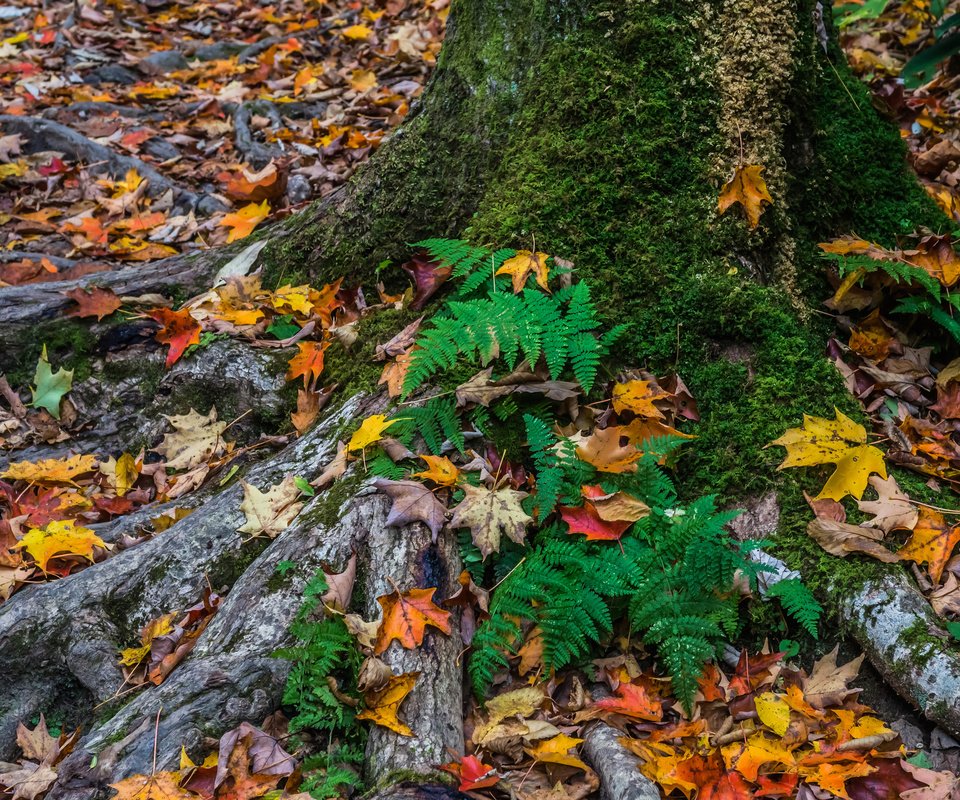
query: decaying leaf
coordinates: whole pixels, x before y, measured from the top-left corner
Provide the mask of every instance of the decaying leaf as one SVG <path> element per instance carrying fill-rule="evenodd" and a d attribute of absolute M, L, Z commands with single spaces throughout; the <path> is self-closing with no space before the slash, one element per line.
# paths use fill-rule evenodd
<path fill-rule="evenodd" d="M 270 538 L 275 538 L 287 528 L 301 511 L 304 504 L 296 501 L 301 493 L 295 482 L 295 476 L 287 475 L 282 482 L 263 492 L 245 481 L 241 481 L 244 497 L 240 510 L 245 516 L 245 523 L 236 531 L 257 536 L 264 534 Z"/>
<path fill-rule="evenodd" d="M 928 564 L 928 571 L 934 583 L 938 585 L 945 566 L 960 539 L 960 525 L 949 524 L 941 513 L 922 506 L 919 510 L 919 518 L 913 530 L 911 537 L 897 553 L 899 559 Z"/>
<path fill-rule="evenodd" d="M 527 527 L 534 519 L 523 510 L 521 502 L 528 494 L 507 488 L 490 490 L 485 487 L 463 484 L 464 498 L 454 509 L 450 522 L 451 529 L 462 528 L 470 529 L 473 541 L 484 557 L 499 550 L 502 533 L 519 545 L 525 541 Z"/>
<path fill-rule="evenodd" d="M 227 423 L 218 421 L 216 408 L 212 406 L 207 415 L 200 414 L 191 408 L 188 414 L 165 416 L 175 431 L 165 435 L 163 441 L 153 450 L 166 457 L 168 469 L 191 469 L 205 463 L 213 457 L 223 452 L 225 445 L 222 435 L 227 427 Z"/>
<path fill-rule="evenodd" d="M 358 713 L 356 719 L 361 720 L 370 720 L 376 724 L 387 728 L 403 736 L 413 736 L 414 732 L 406 724 L 399 720 L 398 713 L 401 705 L 414 686 L 420 673 L 415 671 L 391 677 L 383 688 L 365 693 L 364 698 L 366 708 Z"/>
<path fill-rule="evenodd" d="M 424 484 L 416 481 L 393 481 L 377 477 L 372 484 L 380 491 L 385 493 L 392 501 L 386 525 L 400 527 L 415 522 L 421 522 L 427 526 L 436 540 L 446 520 L 446 508 Z"/>
<path fill-rule="evenodd" d="M 764 210 L 763 203 L 773 204 L 762 173 L 765 167 L 757 165 L 738 165 L 731 178 L 723 187 L 719 196 L 718 205 L 719 213 L 723 215 L 734 203 L 740 203 L 744 210 L 750 227 L 755 229 L 758 225 L 760 217 Z"/>

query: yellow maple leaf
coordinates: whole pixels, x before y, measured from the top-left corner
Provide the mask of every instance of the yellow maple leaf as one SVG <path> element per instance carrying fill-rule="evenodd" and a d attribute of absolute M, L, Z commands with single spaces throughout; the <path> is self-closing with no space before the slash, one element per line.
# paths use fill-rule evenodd
<path fill-rule="evenodd" d="M 664 415 L 653 405 L 654 401 L 669 397 L 670 393 L 654 387 L 651 381 L 632 380 L 624 383 L 618 383 L 614 385 L 612 395 L 613 408 L 618 413 L 628 410 L 642 417 L 660 419 L 664 419 Z"/>
<path fill-rule="evenodd" d="M 816 499 L 829 498 L 838 501 L 848 494 L 860 500 L 866 488 L 870 474 L 877 473 L 886 479 L 886 470 L 882 451 L 871 445 L 866 445 L 867 433 L 863 427 L 835 409 L 835 420 L 804 415 L 803 427 L 790 429 L 770 444 L 786 447 L 787 456 L 777 469 L 833 463 L 837 467 Z"/>
<path fill-rule="evenodd" d="M 497 275 L 506 274 L 511 276 L 513 293 L 520 293 L 525 286 L 529 275 L 534 273 L 538 285 L 548 291 L 549 268 L 546 263 L 550 255 L 540 252 L 534 253 L 530 251 L 520 250 L 512 257 L 506 260 L 497 271 Z"/>
<path fill-rule="evenodd" d="M 85 473 L 92 472 L 97 466 L 97 457 L 89 455 L 76 455 L 61 459 L 46 459 L 35 462 L 23 461 L 10 464 L 8 468 L 0 477 L 35 483 L 46 484 L 66 483 L 76 485 L 74 478 Z"/>
<path fill-rule="evenodd" d="M 41 570 L 45 572 L 49 561 L 56 555 L 79 555 L 93 562 L 93 551 L 95 546 L 106 547 L 104 541 L 88 528 L 76 526 L 73 520 L 59 520 L 50 522 L 42 528 L 33 528 L 14 546 L 26 550 L 34 559 Z"/>
<path fill-rule="evenodd" d="M 383 688 L 364 693 L 364 701 L 366 708 L 357 714 L 356 720 L 369 720 L 380 726 L 385 727 L 403 736 L 413 736 L 413 730 L 399 719 L 398 714 L 400 706 L 413 688 L 420 673 L 416 671 L 390 677 Z"/>
<path fill-rule="evenodd" d="M 410 477 L 425 480 L 430 480 L 441 486 L 451 486 L 456 484 L 460 474 L 458 468 L 447 458 L 443 456 L 427 455 L 423 455 L 419 457 L 427 463 L 429 469 L 416 473 L 412 473 Z"/>
<path fill-rule="evenodd" d="M 227 239 L 228 243 L 247 236 L 262 222 L 269 216 L 271 210 L 268 200 L 263 200 L 261 204 L 251 203 L 235 212 L 227 214 L 220 220 L 219 225 L 231 228 Z"/>
<path fill-rule="evenodd" d="M 569 750 L 583 742 L 583 739 L 571 737 L 562 733 L 547 740 L 542 741 L 532 747 L 524 749 L 528 754 L 538 761 L 564 765 L 588 771 L 587 765 L 577 756 L 569 754 Z"/>
<path fill-rule="evenodd" d="M 115 800 L 196 800 L 197 795 L 179 786 L 180 776 L 178 772 L 157 772 L 150 775 L 132 775 L 110 786 L 118 791 Z"/>
<path fill-rule="evenodd" d="M 772 204 L 773 202 L 761 173 L 765 167 L 756 165 L 741 165 L 736 168 L 733 176 L 722 188 L 718 201 L 718 207 L 720 214 L 724 214 L 733 203 L 740 203 L 743 207 L 751 228 L 756 228 L 763 210 L 762 203 L 766 202 Z"/>
<path fill-rule="evenodd" d="M 725 763 L 728 769 L 734 769 L 750 781 L 757 781 L 759 768 L 765 764 L 773 764 L 791 767 L 795 764 L 795 758 L 782 740 L 768 738 L 762 733 L 758 733 L 751 736 L 744 742 L 740 742 L 724 746 L 721 751 Z"/>
<path fill-rule="evenodd" d="M 352 435 L 347 447 L 347 451 L 362 450 L 369 445 L 379 441 L 382 437 L 385 430 L 400 420 L 387 420 L 386 415 L 376 414 L 365 419 L 358 430 Z"/>
<path fill-rule="evenodd" d="M 351 73 L 349 80 L 351 88 L 358 92 L 365 92 L 375 87 L 378 82 L 376 74 L 372 70 L 360 69 L 354 69 Z"/>
<path fill-rule="evenodd" d="M 341 30 L 342 35 L 347 38 L 357 40 L 364 40 L 369 38 L 373 34 L 373 30 L 364 25 L 357 24 L 348 27 Z"/>
<path fill-rule="evenodd" d="M 758 716 L 761 722 L 780 736 L 784 735 L 789 727 L 791 709 L 784 698 L 772 692 L 764 692 L 755 697 L 755 705 Z"/>
<path fill-rule="evenodd" d="M 141 646 L 126 648 L 120 651 L 119 659 L 120 665 L 135 667 L 140 664 L 149 653 L 154 639 L 167 634 L 173 630 L 173 623 L 176 613 L 169 613 L 149 621 L 141 633 Z"/>

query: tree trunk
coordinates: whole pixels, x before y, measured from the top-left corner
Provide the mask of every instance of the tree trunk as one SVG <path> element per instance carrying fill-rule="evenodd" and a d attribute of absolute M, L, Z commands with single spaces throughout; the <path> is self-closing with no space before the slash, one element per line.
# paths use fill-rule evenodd
<path fill-rule="evenodd" d="M 678 469 L 687 492 L 716 492 L 732 504 L 776 490 L 784 510 L 775 534 L 782 553 L 853 619 L 857 603 L 841 603 L 824 560 L 806 535 L 801 479 L 775 474 L 776 455 L 760 449 L 801 417 L 852 405 L 823 350 L 829 324 L 811 313 L 826 292 L 815 243 L 848 231 L 890 245 L 902 222 L 939 228 L 945 221 L 904 166 L 899 133 L 878 118 L 863 87 L 849 75 L 828 31 L 830 7 L 813 0 L 708 0 L 699 4 L 676 0 L 453 0 L 445 49 L 419 107 L 342 191 L 261 234 L 268 242 L 258 257 L 268 279 L 373 283 L 379 262 L 404 256 L 410 242 L 430 236 L 465 236 L 477 242 L 542 250 L 572 260 L 609 321 L 631 324 L 616 354 L 618 366 L 648 366 L 679 372 L 698 400 L 703 422 Z M 0 758 L 11 754 L 16 721 L 43 709 L 51 694 L 90 723 L 53 796 L 93 797 L 119 777 L 149 769 L 153 732 L 136 727 L 162 707 L 157 763 L 172 764 L 180 747 L 249 719 L 256 723 L 278 705 L 286 666 L 268 655 L 284 642 L 304 579 L 323 561 L 341 563 L 353 546 L 365 556 L 369 605 L 391 576 L 423 585 L 450 584 L 459 570 L 455 544 L 448 534 L 435 546 L 424 531 L 386 529 L 380 500 L 358 495 L 333 520 L 321 519 L 322 498 L 261 552 L 240 552 L 238 488 L 204 493 L 200 509 L 162 536 L 61 581 L 19 593 L 0 607 L 0 654 L 16 690 L 0 700 Z M 219 268 L 250 245 L 249 239 L 227 249 L 56 283 L 0 289 L 0 370 L 21 370 L 35 362 L 41 339 L 55 330 L 72 357 L 86 359 L 98 380 L 118 383 L 107 366 L 132 351 L 123 385 L 131 427 L 109 412 L 112 390 L 88 399 L 92 427 L 82 442 L 87 451 L 133 446 L 145 429 L 155 443 L 153 421 L 203 376 L 227 374 L 229 358 L 215 365 L 207 349 L 169 375 L 166 398 L 145 385 L 150 364 L 134 325 L 86 328 L 62 321 L 66 290 L 76 285 L 111 285 L 121 294 L 206 288 Z M 376 780 L 399 768 L 425 772 L 464 743 L 459 725 L 461 669 L 456 638 L 429 637 L 423 653 L 387 652 L 388 663 L 428 673 L 420 697 L 411 697 L 411 726 L 425 735 L 413 744 L 377 731 L 370 739 L 370 773 Z M 114 655 L 144 621 L 186 601 L 216 569 L 215 585 L 232 587 L 225 606 L 193 652 L 162 686 L 146 689 L 113 716 L 93 709 L 120 684 Z M 252 469 L 263 485 L 288 472 L 308 475 L 330 456 L 340 423 L 379 407 L 352 396 L 303 438 Z M 716 194 L 737 165 L 761 164 L 773 201 L 753 231 L 737 209 L 718 216 Z M 278 395 L 265 356 L 238 372 L 223 386 L 211 383 L 207 396 L 238 414 Z M 603 733 L 589 746 L 612 771 L 608 780 L 641 798 L 649 788 L 615 774 L 622 759 Z M 107 742 L 139 730 L 91 779 L 82 769 Z M 268 579 L 280 559 L 297 562 L 296 578 L 278 590 Z M 952 729 L 960 697 L 953 687 L 940 721 Z M 884 651 L 869 652 L 884 672 Z M 384 789 L 398 798 L 417 788 Z"/>

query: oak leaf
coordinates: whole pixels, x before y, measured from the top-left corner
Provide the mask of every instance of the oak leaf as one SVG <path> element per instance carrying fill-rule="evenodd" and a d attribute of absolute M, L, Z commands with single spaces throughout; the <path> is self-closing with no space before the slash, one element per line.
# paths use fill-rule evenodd
<path fill-rule="evenodd" d="M 416 671 L 402 674 L 391 677 L 384 688 L 364 693 L 364 701 L 367 707 L 357 714 L 356 719 L 361 720 L 369 720 L 380 726 L 385 727 L 403 736 L 413 736 L 413 731 L 398 718 L 399 708 L 414 686 L 420 673 Z"/>
<path fill-rule="evenodd" d="M 773 204 L 773 200 L 770 195 L 764 179 L 761 174 L 764 170 L 764 166 L 754 165 L 739 165 L 735 170 L 733 176 L 722 188 L 718 201 L 718 209 L 720 214 L 724 214 L 734 203 L 740 203 L 744 209 L 750 228 L 756 228 L 764 210 L 763 203 Z"/>
<path fill-rule="evenodd" d="M 99 321 L 108 316 L 121 307 L 122 303 L 119 297 L 110 289 L 96 287 L 86 290 L 78 286 L 64 294 L 77 303 L 77 307 L 70 310 L 66 315 L 80 318 L 96 316 Z"/>
<path fill-rule="evenodd" d="M 176 311 L 166 308 L 158 308 L 147 314 L 162 326 L 155 337 L 158 342 L 169 345 L 169 349 L 165 364 L 168 369 L 182 356 L 187 347 L 200 343 L 201 326 L 192 316 L 189 309 L 183 309 Z"/>
<path fill-rule="evenodd" d="M 175 431 L 164 435 L 164 440 L 153 450 L 166 458 L 166 466 L 170 469 L 190 469 L 206 463 L 209 459 L 223 452 L 226 444 L 221 436 L 227 427 L 227 423 L 217 420 L 216 406 L 212 406 L 207 415 L 200 414 L 192 408 L 184 415 L 164 415 Z"/>
<path fill-rule="evenodd" d="M 295 482 L 295 476 L 288 475 L 278 484 L 263 492 L 245 481 L 241 481 L 244 497 L 240 510 L 245 516 L 245 523 L 237 529 L 237 533 L 248 533 L 255 537 L 265 533 L 270 538 L 274 538 L 284 531 L 293 521 L 303 508 L 304 502 L 296 502 L 301 492 Z"/>
<path fill-rule="evenodd" d="M 415 522 L 421 522 L 427 526 L 436 540 L 444 524 L 446 517 L 446 508 L 426 486 L 416 481 L 394 481 L 377 477 L 372 484 L 380 491 L 384 492 L 392 502 L 385 525 L 399 527 Z"/>
<path fill-rule="evenodd" d="M 871 473 L 878 473 L 883 479 L 887 477 L 883 454 L 878 448 L 866 444 L 867 434 L 863 427 L 835 409 L 835 420 L 804 415 L 804 427 L 790 429 L 782 436 L 769 444 L 785 447 L 788 455 L 777 469 L 833 463 L 836 469 L 816 499 L 830 498 L 838 501 L 848 494 L 861 499 Z"/>
<path fill-rule="evenodd" d="M 858 507 L 861 512 L 874 515 L 872 519 L 867 520 L 862 524 L 881 529 L 887 534 L 896 529 L 913 529 L 919 518 L 918 507 L 912 503 L 907 495 L 902 492 L 893 476 L 885 479 L 873 474 L 869 480 L 869 484 L 878 494 L 877 500 L 868 501 L 862 500 L 858 501 Z"/>
<path fill-rule="evenodd" d="M 503 262 L 496 274 L 511 275 L 512 289 L 515 294 L 521 293 L 526 285 L 528 277 L 533 273 L 539 286 L 548 291 L 549 268 L 546 261 L 551 257 L 545 253 L 520 250 L 512 257 Z"/>
<path fill-rule="evenodd" d="M 394 639 L 407 649 L 413 649 L 422 643 L 427 626 L 432 626 L 449 635 L 451 629 L 449 621 L 450 613 L 436 606 L 432 599 L 436 591 L 436 587 L 424 589 L 411 589 L 402 593 L 397 590 L 376 599 L 383 609 L 383 619 L 378 635 L 374 652 L 378 655 L 384 652 Z"/>
<path fill-rule="evenodd" d="M 32 528 L 14 547 L 25 549 L 28 554 L 33 557 L 40 569 L 46 573 L 49 560 L 57 556 L 76 555 L 93 562 L 94 547 L 107 548 L 105 542 L 90 529 L 78 526 L 71 520 L 61 520 L 51 522 L 42 528 Z"/>
<path fill-rule="evenodd" d="M 449 524 L 451 529 L 462 528 L 470 529 L 473 542 L 485 558 L 492 552 L 498 552 L 502 533 L 519 545 L 525 541 L 527 526 L 534 520 L 522 508 L 521 501 L 527 497 L 527 493 L 505 488 L 490 490 L 485 487 L 463 484 L 464 499 L 455 507 Z"/>
<path fill-rule="evenodd" d="M 924 563 L 928 564 L 928 572 L 935 585 L 939 584 L 942 573 L 960 539 L 960 525 L 950 525 L 941 513 L 925 507 L 919 509 L 919 518 L 909 539 L 897 554 L 900 559 L 913 561 L 920 564 Z"/>

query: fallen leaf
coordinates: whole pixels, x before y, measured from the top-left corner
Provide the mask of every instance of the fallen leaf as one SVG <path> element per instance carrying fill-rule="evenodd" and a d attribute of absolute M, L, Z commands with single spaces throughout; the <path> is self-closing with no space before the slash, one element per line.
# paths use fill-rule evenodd
<path fill-rule="evenodd" d="M 449 524 L 451 529 L 462 528 L 470 529 L 473 542 L 485 558 L 492 552 L 499 552 L 502 533 L 518 544 L 523 544 L 526 536 L 526 528 L 534 520 L 522 508 L 521 501 L 527 497 L 527 493 L 505 488 L 490 490 L 482 486 L 463 484 L 464 499 L 455 507 Z"/>
<path fill-rule="evenodd" d="M 273 539 L 284 531 L 293 521 L 303 508 L 304 503 L 296 501 L 301 493 L 295 482 L 295 476 L 291 475 L 286 476 L 282 482 L 263 492 L 245 481 L 241 480 L 244 496 L 240 509 L 245 516 L 245 523 L 237 529 L 237 533 L 246 533 L 256 536 L 264 534 Z"/>
<path fill-rule="evenodd" d="M 74 478 L 93 471 L 98 467 L 97 457 L 90 455 L 75 455 L 59 459 L 45 459 L 35 462 L 23 461 L 11 463 L 6 470 L 0 477 L 32 483 L 45 484 L 64 484 L 76 485 Z"/>
<path fill-rule="evenodd" d="M 372 484 L 380 491 L 384 493 L 393 501 L 385 524 L 389 526 L 401 527 L 414 522 L 421 522 L 429 528 L 435 541 L 444 525 L 446 518 L 446 508 L 425 485 L 416 481 L 393 481 L 378 477 Z"/>
<path fill-rule="evenodd" d="M 614 474 L 635 472 L 637 468 L 636 462 L 642 457 L 642 453 L 631 441 L 627 429 L 619 426 L 611 426 L 604 429 L 597 429 L 589 436 L 573 437 L 577 445 L 576 451 L 578 458 L 594 466 L 600 471 Z M 622 438 L 628 438 L 627 444 L 621 445 Z"/>
<path fill-rule="evenodd" d="M 456 484 L 459 478 L 459 469 L 445 456 L 423 455 L 419 457 L 429 465 L 427 470 L 411 474 L 410 478 L 418 478 L 422 480 L 429 480 L 440 486 L 452 486 Z"/>
<path fill-rule="evenodd" d="M 178 361 L 188 347 L 200 343 L 201 326 L 191 315 L 189 309 L 183 309 L 176 311 L 166 308 L 158 308 L 147 314 L 162 326 L 156 334 L 156 340 L 161 343 L 169 345 L 169 349 L 165 365 L 168 369 Z"/>
<path fill-rule="evenodd" d="M 512 289 L 515 294 L 521 293 L 526 285 L 528 277 L 532 274 L 536 279 L 537 284 L 545 290 L 549 291 L 548 283 L 549 273 L 547 261 L 550 257 L 547 253 L 520 250 L 512 257 L 503 262 L 496 274 L 511 275 Z"/>
<path fill-rule="evenodd" d="M 784 736 L 789 728 L 791 708 L 784 698 L 772 692 L 763 692 L 755 697 L 755 706 L 759 720 L 779 736 Z"/>
<path fill-rule="evenodd" d="M 330 340 L 320 342 L 310 341 L 297 343 L 298 351 L 292 358 L 289 363 L 285 379 L 289 381 L 300 377 L 304 378 L 304 386 L 308 387 L 311 382 L 318 379 L 324 369 L 324 355 L 330 344 Z"/>
<path fill-rule="evenodd" d="M 225 445 L 222 435 L 228 424 L 217 420 L 216 407 L 212 407 L 207 415 L 200 414 L 191 408 L 187 414 L 164 416 L 174 429 L 174 433 L 166 433 L 161 443 L 153 450 L 166 458 L 166 466 L 170 469 L 190 469 L 206 463 L 209 459 L 223 452 Z"/>
<path fill-rule="evenodd" d="M 64 293 L 77 303 L 77 307 L 68 311 L 68 316 L 83 318 L 87 317 L 96 316 L 98 321 L 111 314 L 121 307 L 122 303 L 120 299 L 112 290 L 98 287 L 93 287 L 89 290 L 78 287 Z"/>
<path fill-rule="evenodd" d="M 900 559 L 928 565 L 928 572 L 935 585 L 939 584 L 943 570 L 950 558 L 956 545 L 960 540 L 960 525 L 950 525 L 941 513 L 922 506 L 919 510 L 919 518 L 913 530 L 911 537 L 896 554 Z"/>
<path fill-rule="evenodd" d="M 388 420 L 385 415 L 376 414 L 364 419 L 358 430 L 354 432 L 347 446 L 347 452 L 362 450 L 366 447 L 380 440 L 387 429 L 401 420 L 396 419 Z"/>
<path fill-rule="evenodd" d="M 268 218 L 271 210 L 268 200 L 264 200 L 260 203 L 251 203 L 235 212 L 227 214 L 219 221 L 219 225 L 230 228 L 227 239 L 227 243 L 246 237 L 262 222 Z"/>
<path fill-rule="evenodd" d="M 877 500 L 871 501 L 858 500 L 858 509 L 864 513 L 873 515 L 872 519 L 867 520 L 862 524 L 881 529 L 887 534 L 897 529 L 913 529 L 919 518 L 918 509 L 900 489 L 893 475 L 886 479 L 874 475 L 869 478 L 869 484 L 878 494 Z"/>
<path fill-rule="evenodd" d="M 450 612 L 445 611 L 434 604 L 432 600 L 437 588 L 411 589 L 402 593 L 396 590 L 377 599 L 383 610 L 383 621 L 380 628 L 374 652 L 378 655 L 384 652 L 393 640 L 397 640 L 405 649 L 412 649 L 422 643 L 426 627 L 430 625 L 449 635 L 451 629 L 449 621 Z"/>
<path fill-rule="evenodd" d="M 582 506 L 576 507 L 559 507 L 561 517 L 568 526 L 568 534 L 584 534 L 587 541 L 605 540 L 610 541 L 618 541 L 627 529 L 633 524 L 629 521 L 606 521 L 601 518 L 597 510 L 589 500 L 585 500 Z"/>
<path fill-rule="evenodd" d="M 852 553 L 863 553 L 886 563 L 893 563 L 900 560 L 899 555 L 890 551 L 880 543 L 883 537 L 882 531 L 873 528 L 853 525 L 824 518 L 816 518 L 807 525 L 807 533 L 818 542 L 824 550 L 836 556 L 844 557 Z"/>
<path fill-rule="evenodd" d="M 525 752 L 537 761 L 573 767 L 587 771 L 589 768 L 578 756 L 569 754 L 569 750 L 580 744 L 585 740 L 562 734 L 538 743 L 533 747 L 525 748 Z"/>
<path fill-rule="evenodd" d="M 438 768 L 455 776 L 459 781 L 458 790 L 462 792 L 494 786 L 501 779 L 495 767 L 485 764 L 475 756 L 468 755 L 456 762 L 452 762 L 438 766 Z"/>
<path fill-rule="evenodd" d="M 94 547 L 107 548 L 105 542 L 90 529 L 75 525 L 74 520 L 58 520 L 49 523 L 42 528 L 33 528 L 14 546 L 26 550 L 34 559 L 41 570 L 46 572 L 49 561 L 56 556 L 71 555 L 80 556 L 92 562 Z"/>
<path fill-rule="evenodd" d="M 615 411 L 621 413 L 628 410 L 641 417 L 663 420 L 664 414 L 654 405 L 655 401 L 670 397 L 670 393 L 661 390 L 649 381 L 633 380 L 625 383 L 618 383 L 614 385 L 612 393 L 612 404 Z"/>
<path fill-rule="evenodd" d="M 769 193 L 764 179 L 761 174 L 764 170 L 764 166 L 754 165 L 738 165 L 732 177 L 722 188 L 718 201 L 718 209 L 720 214 L 724 214 L 734 203 L 740 203 L 744 209 L 750 228 L 756 228 L 764 210 L 763 203 L 773 204 L 773 200 Z"/>
<path fill-rule="evenodd" d="M 808 678 L 804 681 L 803 688 L 804 695 L 809 703 L 815 707 L 821 708 L 828 703 L 840 701 L 848 695 L 859 690 L 848 688 L 849 682 L 856 678 L 864 658 L 863 654 L 841 666 L 837 665 L 838 645 L 832 650 L 816 662 Z"/>
<path fill-rule="evenodd" d="M 60 404 L 62 399 L 71 389 L 74 374 L 74 370 L 59 369 L 54 373 L 47 358 L 46 344 L 44 345 L 38 361 L 34 378 L 34 384 L 31 388 L 33 406 L 47 410 L 55 418 L 60 420 Z"/>
<path fill-rule="evenodd" d="M 381 689 L 369 692 L 364 695 L 365 708 L 357 714 L 356 720 L 369 720 L 380 726 L 385 727 L 403 736 L 413 736 L 413 731 L 404 723 L 399 720 L 398 715 L 400 706 L 413 688 L 420 673 L 415 671 L 391 677 L 386 686 Z"/>

